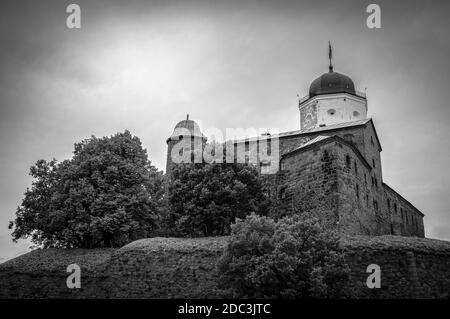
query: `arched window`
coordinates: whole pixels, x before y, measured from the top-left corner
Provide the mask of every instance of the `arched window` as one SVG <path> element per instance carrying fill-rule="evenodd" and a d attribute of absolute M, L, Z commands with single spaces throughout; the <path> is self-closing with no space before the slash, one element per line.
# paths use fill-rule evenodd
<path fill-rule="evenodd" d="M 327 112 L 328 114 L 332 116 L 335 115 L 336 111 L 335 109 L 329 109 Z"/>

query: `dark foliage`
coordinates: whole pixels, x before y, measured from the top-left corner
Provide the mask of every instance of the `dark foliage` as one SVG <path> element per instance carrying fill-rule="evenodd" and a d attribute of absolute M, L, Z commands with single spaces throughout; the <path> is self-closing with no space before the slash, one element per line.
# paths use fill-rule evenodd
<path fill-rule="evenodd" d="M 309 217 L 305 218 L 298 215 L 281 218 L 277 223 L 272 219 L 252 214 L 244 220 L 238 220 L 232 227 L 232 233 L 229 244 L 219 262 L 220 284 L 232 297 L 249 298 L 335 298 L 352 296 L 347 287 L 350 271 L 345 262 L 343 253 L 339 246 L 337 235 L 323 227 L 318 219 Z"/>
<path fill-rule="evenodd" d="M 267 209 L 268 202 L 263 192 L 263 185 L 255 167 L 243 164 L 183 164 L 175 167 L 172 173 L 172 179 L 169 186 L 168 201 L 169 210 L 164 217 L 166 228 L 171 236 L 206 236 L 225 235 L 230 233 L 230 225 L 238 218 L 243 218 L 250 212 L 255 212 L 263 215 Z"/>
<path fill-rule="evenodd" d="M 27 189 L 21 205 L 17 210 L 15 221 L 10 223 L 10 228 L 14 230 L 12 235 L 15 240 L 29 237 L 39 247 L 104 247 L 119 246 L 138 238 L 146 237 L 155 226 L 159 212 L 159 207 L 163 194 L 163 176 L 148 160 L 146 151 L 138 138 L 126 131 L 110 137 L 96 138 L 95 136 L 76 144 L 72 159 L 61 162 L 40 160 L 30 169 L 30 174 L 34 179 L 31 189 Z"/>

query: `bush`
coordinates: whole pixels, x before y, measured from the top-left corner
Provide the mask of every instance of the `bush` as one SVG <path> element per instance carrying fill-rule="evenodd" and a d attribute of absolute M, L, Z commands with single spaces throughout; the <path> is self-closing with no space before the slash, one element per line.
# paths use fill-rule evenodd
<path fill-rule="evenodd" d="M 283 218 L 276 222 L 270 218 L 257 216 L 253 213 L 244 220 L 238 220 L 232 227 L 232 233 L 229 243 L 220 260 L 218 266 L 220 276 L 219 285 L 233 297 L 246 298 L 327 298 L 348 297 L 352 294 L 346 288 L 350 272 L 338 243 L 338 235 L 324 228 L 319 219 L 310 217 L 306 218 L 297 215 Z"/>
<path fill-rule="evenodd" d="M 27 189 L 21 205 L 17 210 L 15 221 L 10 223 L 10 228 L 14 228 L 13 235 L 14 240 L 30 237 L 37 246 L 46 247 L 82 247 L 86 248 L 120 246 L 132 240 L 144 237 L 155 228 L 163 193 L 163 175 L 148 160 L 146 151 L 138 138 L 126 131 L 110 137 L 97 138 L 94 136 L 75 145 L 73 158 L 62 162 L 39 160 L 30 170 L 30 175 L 34 177 L 31 189 Z"/>

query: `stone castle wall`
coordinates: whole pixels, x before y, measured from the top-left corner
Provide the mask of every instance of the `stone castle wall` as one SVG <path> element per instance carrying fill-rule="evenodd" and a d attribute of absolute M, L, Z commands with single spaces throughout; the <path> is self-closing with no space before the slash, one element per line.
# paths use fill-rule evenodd
<path fill-rule="evenodd" d="M 226 244 L 227 237 L 192 239 L 158 238 L 139 240 L 117 250 L 94 249 L 90 250 L 82 249 L 63 250 L 51 249 L 34 251 L 0 265 L 0 298 L 218 298 L 222 296 L 217 286 L 217 275 L 216 264 Z M 419 238 L 392 236 L 383 236 L 375 237 L 358 236 L 342 238 L 341 243 L 351 270 L 351 284 L 359 298 L 450 298 L 450 242 Z M 81 268 L 81 289 L 69 289 L 66 285 L 66 266 L 76 262 Z M 378 264 L 381 269 L 381 288 L 368 289 L 366 285 L 368 274 L 367 267 L 372 264 Z"/>
<path fill-rule="evenodd" d="M 314 201 L 321 205 L 333 202 L 338 205 L 340 229 L 348 235 L 373 235 L 392 234 L 406 236 L 424 237 L 423 214 L 397 193 L 382 182 L 382 174 L 380 152 L 380 147 L 372 124 L 367 126 L 346 128 L 331 132 L 322 132 L 326 135 L 335 135 L 355 146 L 356 150 L 342 143 L 335 143 L 327 146 L 321 145 L 314 147 L 308 147 L 307 151 L 283 157 L 281 163 L 281 170 L 287 178 L 286 184 L 291 190 L 287 199 L 290 203 L 289 207 L 293 210 L 298 209 L 298 202 L 306 200 Z M 312 138 L 319 136 L 319 132 L 313 134 L 294 136 L 280 140 L 280 150 L 285 154 L 304 144 Z M 329 164 L 334 168 L 325 173 L 323 169 L 322 154 L 326 150 L 335 163 Z M 332 188 L 330 181 L 335 181 L 337 188 Z M 324 196 L 324 188 L 328 188 L 327 196 Z M 323 184 L 318 188 L 317 183 Z M 332 198 L 337 196 L 338 200 Z"/>
<path fill-rule="evenodd" d="M 284 200 L 288 202 L 289 211 L 295 213 L 313 211 L 329 223 L 331 227 L 337 228 L 343 233 L 349 235 L 375 235 L 390 234 L 390 214 L 381 208 L 381 202 L 372 196 L 373 192 L 372 187 L 367 180 L 373 170 L 369 164 L 357 153 L 352 145 L 337 139 L 333 139 L 311 145 L 304 149 L 290 154 L 282 159 L 281 168 L 286 177 L 283 184 L 286 188 L 286 195 Z"/>
<path fill-rule="evenodd" d="M 394 234 L 405 236 L 413 236 L 424 237 L 424 231 L 423 216 L 421 212 L 417 210 L 414 206 L 387 185 L 383 184 L 384 195 L 385 201 L 383 206 L 385 210 L 391 213 L 393 219 L 392 221 L 394 229 Z"/>
<path fill-rule="evenodd" d="M 320 150 L 314 149 L 309 151 L 292 153 L 282 159 L 281 164 L 281 171 L 287 173 L 283 184 L 284 190 L 280 200 L 286 203 L 286 209 L 290 214 L 301 213 L 314 213 L 319 215 L 323 220 L 327 222 L 328 227 L 334 228 L 338 226 L 339 218 L 339 198 L 337 169 L 334 150 L 332 145 L 323 145 Z"/>

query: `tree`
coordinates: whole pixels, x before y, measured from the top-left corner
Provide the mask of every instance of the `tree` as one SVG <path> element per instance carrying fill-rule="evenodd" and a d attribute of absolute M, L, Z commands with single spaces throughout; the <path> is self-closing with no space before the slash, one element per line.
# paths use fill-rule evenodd
<path fill-rule="evenodd" d="M 238 220 L 232 227 L 232 232 L 230 240 L 218 264 L 220 285 L 234 297 L 263 298 L 316 298 L 347 297 L 351 295 L 346 287 L 349 277 L 349 268 L 345 262 L 343 253 L 339 246 L 337 235 L 323 227 L 318 218 L 307 218 L 297 215 L 281 218 L 277 223 L 272 219 L 252 214 L 244 220 Z"/>
<path fill-rule="evenodd" d="M 255 167 L 243 164 L 181 164 L 174 167 L 168 194 L 168 203 L 169 209 L 165 217 L 166 227 L 169 231 L 169 235 L 186 236 L 213 236 L 230 234 L 230 225 L 237 218 L 243 218 L 250 212 L 264 214 L 267 204 L 267 199 L 263 192 L 263 186 Z"/>
<path fill-rule="evenodd" d="M 30 175 L 34 178 L 31 189 L 27 189 L 21 205 L 17 209 L 15 221 L 10 222 L 10 229 L 14 229 L 12 234 L 14 240 L 30 237 L 36 245 L 44 247 L 104 247 L 119 246 L 132 240 L 146 236 L 155 226 L 163 193 L 162 173 L 155 168 L 148 159 L 146 150 L 142 148 L 139 138 L 131 135 L 129 131 L 109 137 L 98 138 L 94 136 L 76 144 L 72 159 L 61 162 L 40 160 L 30 169 Z"/>

